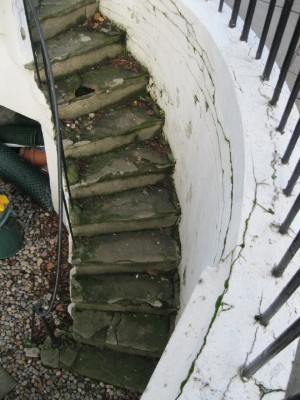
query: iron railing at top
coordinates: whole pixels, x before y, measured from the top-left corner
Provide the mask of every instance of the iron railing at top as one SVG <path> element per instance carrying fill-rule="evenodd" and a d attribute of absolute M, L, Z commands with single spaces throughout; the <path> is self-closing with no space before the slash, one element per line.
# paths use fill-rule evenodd
<path fill-rule="evenodd" d="M 254 360 L 242 368 L 241 373 L 242 377 L 249 378 L 253 375 L 270 360 L 293 341 L 300 337 L 300 318 L 299 318 L 290 326 Z M 287 27 L 294 2 L 294 0 L 284 0 L 282 8 L 265 66 L 261 78 L 263 80 L 269 80 L 272 71 L 281 45 L 282 39 Z M 291 36 L 281 69 L 274 91 L 273 95 L 269 102 L 271 106 L 276 105 L 280 95 L 289 70 L 296 53 L 300 37 L 300 15 L 298 15 L 297 22 Z M 254 318 L 266 327 L 270 320 L 300 286 L 300 268 L 270 306 L 260 315 Z M 300 230 L 299 230 L 286 252 L 272 272 L 274 277 L 281 277 L 300 247 Z M 256 59 L 260 59 L 262 55 L 273 18 L 277 0 L 270 0 L 262 28 L 262 32 L 256 54 Z M 293 85 L 289 98 L 278 126 L 277 130 L 283 133 L 285 127 L 298 95 L 300 87 L 300 70 Z M 257 0 L 249 0 L 240 40 L 247 41 L 253 21 L 254 14 L 257 6 Z M 300 209 L 300 193 L 299 193 L 287 216 L 279 228 L 279 233 L 284 234 L 287 232 Z M 299 118 L 286 150 L 282 157 L 282 164 L 288 163 L 297 143 L 300 133 L 300 120 Z M 283 191 L 286 196 L 290 196 L 300 176 L 300 158 L 296 165 L 289 181 Z M 234 28 L 236 24 L 242 2 L 242 0 L 235 0 L 233 6 L 229 23 L 229 28 Z M 219 12 L 222 12 L 224 0 L 219 0 Z M 296 395 L 288 398 L 293 399 L 300 398 L 300 393 Z"/>
<path fill-rule="evenodd" d="M 64 211 L 66 214 L 70 233 L 73 238 L 72 228 L 63 186 L 63 170 L 70 201 L 72 205 L 72 201 L 67 174 L 66 163 L 64 155 L 58 107 L 54 81 L 50 60 L 45 40 L 34 4 L 33 0 L 23 0 L 24 7 L 32 48 L 38 84 L 42 89 L 42 84 L 39 71 L 40 67 L 37 58 L 36 47 L 40 46 L 43 62 L 43 68 L 45 72 L 48 96 L 52 113 L 53 122 L 56 136 L 57 160 L 58 200 L 58 236 L 56 261 L 55 280 L 54 285 L 49 303 L 47 307 L 43 306 L 42 301 L 33 305 L 32 313 L 31 334 L 32 341 L 34 340 L 35 318 L 37 317 L 41 318 L 50 336 L 53 346 L 59 346 L 59 341 L 52 329 L 47 319 L 53 310 L 55 304 L 61 271 L 62 261 L 62 247 L 63 221 Z M 38 44 L 34 43 L 32 31 L 32 23 L 36 31 L 38 39 Z"/>

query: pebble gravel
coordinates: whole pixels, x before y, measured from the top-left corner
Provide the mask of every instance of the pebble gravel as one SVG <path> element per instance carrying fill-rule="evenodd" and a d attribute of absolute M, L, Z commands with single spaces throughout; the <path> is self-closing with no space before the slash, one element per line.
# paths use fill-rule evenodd
<path fill-rule="evenodd" d="M 30 342 L 30 327 L 32 304 L 41 300 L 46 305 L 50 297 L 50 285 L 53 281 L 53 272 L 56 262 L 57 226 L 57 219 L 55 213 L 50 213 L 33 204 L 30 200 L 11 185 L 0 180 L 0 190 L 7 194 L 13 205 L 14 211 L 24 232 L 24 241 L 22 247 L 15 256 L 4 260 L 0 260 L 0 363 L 17 383 L 15 389 L 6 396 L 4 400 L 32 400 L 53 399 L 70 400 L 77 399 L 92 400 L 96 399 L 109 400 L 117 400 L 121 399 L 136 400 L 140 398 L 139 394 L 73 374 L 65 370 L 44 368 L 40 360 L 40 346 L 46 338 L 46 334 L 40 320 L 36 320 L 36 339 L 34 343 Z M 69 300 L 68 278 L 70 267 L 66 260 L 63 260 L 63 281 L 59 289 L 55 312 L 53 314 L 53 322 L 57 330 L 67 331 L 71 321 L 66 311 Z M 64 245 L 64 257 L 67 258 L 67 239 L 65 234 Z"/>

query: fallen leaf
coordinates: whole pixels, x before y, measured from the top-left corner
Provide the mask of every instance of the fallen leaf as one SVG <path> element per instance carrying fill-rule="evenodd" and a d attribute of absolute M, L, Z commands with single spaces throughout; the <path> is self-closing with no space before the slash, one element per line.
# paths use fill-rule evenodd
<path fill-rule="evenodd" d="M 51 262 L 49 262 L 46 266 L 47 270 L 52 270 L 55 266 L 55 264 Z"/>
<path fill-rule="evenodd" d="M 159 274 L 159 271 L 155 269 L 149 269 L 151 270 L 147 270 L 147 273 L 151 276 L 155 276 Z"/>
<path fill-rule="evenodd" d="M 96 21 L 103 22 L 105 20 L 104 16 L 103 18 L 99 12 L 98 12 L 94 14 L 93 19 Z"/>

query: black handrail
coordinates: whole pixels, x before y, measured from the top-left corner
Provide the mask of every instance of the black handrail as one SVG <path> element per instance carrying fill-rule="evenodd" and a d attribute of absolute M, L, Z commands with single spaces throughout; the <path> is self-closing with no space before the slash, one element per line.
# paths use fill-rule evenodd
<path fill-rule="evenodd" d="M 50 336 L 53 346 L 59 346 L 59 341 L 53 332 L 46 318 L 53 310 L 55 304 L 62 264 L 62 244 L 63 222 L 63 211 L 65 209 L 72 237 L 73 237 L 69 214 L 64 194 L 63 183 L 63 165 L 65 168 L 65 163 L 60 125 L 58 106 L 53 75 L 49 56 L 46 44 L 37 13 L 33 4 L 32 0 L 23 0 L 24 8 L 26 16 L 28 28 L 30 35 L 31 42 L 39 84 L 41 84 L 37 59 L 33 45 L 31 28 L 29 14 L 30 10 L 38 36 L 41 48 L 48 91 L 53 120 L 56 135 L 57 147 L 57 152 L 58 206 L 58 233 L 57 252 L 55 278 L 54 286 L 47 309 L 40 302 L 33 305 L 32 313 L 31 332 L 31 338 L 34 339 L 35 316 L 41 318 Z M 68 191 L 70 196 L 68 180 L 67 182 Z M 67 180 L 66 168 L 65 175 Z"/>

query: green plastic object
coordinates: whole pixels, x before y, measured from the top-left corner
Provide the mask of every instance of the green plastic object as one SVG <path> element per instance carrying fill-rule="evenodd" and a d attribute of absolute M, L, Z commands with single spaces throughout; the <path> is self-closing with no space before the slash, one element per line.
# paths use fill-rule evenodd
<path fill-rule="evenodd" d="M 12 125 L 8 125 L 6 126 L 0 126 L 0 142 L 6 143 L 10 143 L 25 146 L 35 147 L 36 146 L 43 146 L 44 144 L 43 135 L 40 127 Z"/>
<path fill-rule="evenodd" d="M 5 259 L 13 256 L 19 251 L 23 244 L 23 234 L 18 223 L 15 218 L 11 217 L 12 207 L 9 203 L 4 212 L 0 216 L 0 259 Z"/>
<path fill-rule="evenodd" d="M 19 154 L 12 149 L 0 143 L 0 177 L 13 184 L 31 197 L 33 201 L 50 211 L 54 210 L 53 209 L 49 179 L 47 175 L 40 171 L 40 169 L 32 165 L 28 162 L 20 157 Z"/>

